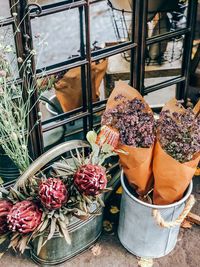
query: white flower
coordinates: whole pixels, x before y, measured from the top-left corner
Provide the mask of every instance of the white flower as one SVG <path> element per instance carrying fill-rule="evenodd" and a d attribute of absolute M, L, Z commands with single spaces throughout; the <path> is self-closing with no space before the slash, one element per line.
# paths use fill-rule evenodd
<path fill-rule="evenodd" d="M 15 12 L 11 14 L 14 16 L 12 17 L 16 17 L 17 15 L 17 13 Z"/>
<path fill-rule="evenodd" d="M 33 50 L 29 53 L 34 56 L 35 54 L 36 56 L 36 51 L 34 50 Z"/>
<path fill-rule="evenodd" d="M 87 139 L 90 144 L 92 145 L 96 143 L 97 135 L 95 132 L 96 131 L 89 131 L 86 136 Z"/>
<path fill-rule="evenodd" d="M 23 150 L 26 150 L 27 149 L 26 145 L 23 144 L 22 147 Z"/>
<path fill-rule="evenodd" d="M 7 45 L 5 48 L 5 49 L 7 53 L 12 52 L 12 49 L 10 45 Z"/>
<path fill-rule="evenodd" d="M 42 112 L 38 112 L 38 117 L 42 118 Z"/>
<path fill-rule="evenodd" d="M 18 138 L 15 132 L 12 132 L 11 134 L 11 138 L 15 141 L 17 141 Z"/>

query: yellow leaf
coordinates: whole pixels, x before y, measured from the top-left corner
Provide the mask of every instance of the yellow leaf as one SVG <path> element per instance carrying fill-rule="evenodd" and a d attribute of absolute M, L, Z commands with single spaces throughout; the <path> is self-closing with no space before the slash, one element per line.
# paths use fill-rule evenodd
<path fill-rule="evenodd" d="M 151 258 L 140 258 L 139 262 L 138 263 L 139 266 L 142 267 L 152 267 L 153 265 L 153 259 Z"/>
<path fill-rule="evenodd" d="M 116 194 L 122 194 L 122 186 L 120 186 L 116 192 Z"/>
<path fill-rule="evenodd" d="M 91 250 L 93 255 L 96 256 L 100 255 L 101 253 L 101 246 L 98 244 L 96 244 Z"/>
<path fill-rule="evenodd" d="M 106 220 L 103 222 L 103 227 L 105 231 L 109 232 L 112 231 L 112 226 L 111 222 L 110 222 Z"/>
<path fill-rule="evenodd" d="M 195 173 L 195 176 L 200 176 L 200 168 L 198 168 Z"/>
<path fill-rule="evenodd" d="M 113 214 L 115 214 L 119 212 L 119 210 L 117 206 L 111 206 L 110 212 Z"/>
<path fill-rule="evenodd" d="M 0 176 L 0 184 L 3 184 L 4 182 L 2 178 Z"/>
<path fill-rule="evenodd" d="M 3 253 L 0 253 L 0 259 L 1 259 L 5 252 L 1 252 Z"/>

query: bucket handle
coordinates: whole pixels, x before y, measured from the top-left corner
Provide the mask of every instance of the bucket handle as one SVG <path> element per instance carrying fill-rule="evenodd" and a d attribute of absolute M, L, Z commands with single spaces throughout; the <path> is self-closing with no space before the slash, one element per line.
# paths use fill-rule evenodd
<path fill-rule="evenodd" d="M 164 221 L 164 220 L 161 216 L 160 211 L 157 209 L 152 209 L 152 214 L 155 220 L 157 225 L 159 226 L 167 229 L 172 228 L 176 226 L 181 224 L 188 214 L 193 206 L 195 202 L 195 200 L 194 195 L 190 195 L 190 196 L 186 204 L 184 209 L 177 219 L 173 221 L 167 221 L 169 222 Z"/>
<path fill-rule="evenodd" d="M 15 189 L 19 188 L 17 187 L 22 187 L 26 180 L 37 172 L 43 167 L 47 164 L 52 160 L 57 157 L 71 150 L 81 148 L 89 148 L 90 146 L 88 142 L 87 141 L 75 140 L 70 140 L 72 141 L 67 141 L 56 146 L 52 148 L 40 156 L 34 161 L 31 164 L 22 174 L 17 180 L 14 186 Z"/>

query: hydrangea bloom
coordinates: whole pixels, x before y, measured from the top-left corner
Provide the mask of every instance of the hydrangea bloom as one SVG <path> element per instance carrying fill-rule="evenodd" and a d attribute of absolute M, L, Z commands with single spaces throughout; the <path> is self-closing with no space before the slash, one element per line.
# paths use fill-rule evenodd
<path fill-rule="evenodd" d="M 147 106 L 144 102 L 137 98 L 130 100 L 126 100 L 125 101 L 126 97 L 122 95 L 118 95 L 115 99 L 116 102 L 118 99 L 122 100 L 121 104 L 116 105 L 116 107 L 105 112 L 104 113 L 102 119 L 102 125 L 109 125 L 119 131 L 120 136 L 119 140 L 122 145 L 128 145 L 133 147 L 150 148 L 154 142 L 155 138 L 155 122 L 153 116 L 151 112 L 147 110 Z"/>

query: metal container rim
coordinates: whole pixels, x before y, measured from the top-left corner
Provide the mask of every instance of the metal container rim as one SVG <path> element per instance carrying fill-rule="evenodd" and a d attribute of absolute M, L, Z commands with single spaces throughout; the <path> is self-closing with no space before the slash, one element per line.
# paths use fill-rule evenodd
<path fill-rule="evenodd" d="M 57 113 L 48 103 L 45 104 L 47 111 L 48 109 L 48 112 L 55 116 L 58 115 L 58 111 Z M 56 96 L 54 93 L 53 95 L 49 97 L 50 102 L 51 101 L 56 98 Z"/>
<path fill-rule="evenodd" d="M 167 209 L 180 205 L 188 199 L 192 191 L 193 185 L 192 179 L 190 183 L 190 184 L 187 189 L 185 196 L 180 200 L 172 204 L 166 205 L 155 205 L 147 203 L 144 202 L 133 196 L 128 189 L 125 184 L 124 179 L 125 178 L 123 170 L 121 172 L 121 184 L 123 189 L 129 197 L 133 200 L 146 207 L 148 207 L 154 209 Z"/>

